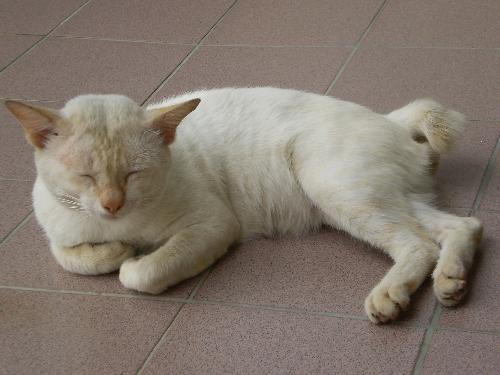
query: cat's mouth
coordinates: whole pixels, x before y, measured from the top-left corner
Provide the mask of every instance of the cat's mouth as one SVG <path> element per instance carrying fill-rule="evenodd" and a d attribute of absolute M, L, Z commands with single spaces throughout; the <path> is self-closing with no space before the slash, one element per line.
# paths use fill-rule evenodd
<path fill-rule="evenodd" d="M 120 213 L 115 214 L 105 213 L 100 213 L 100 218 L 111 221 L 114 221 L 119 219 L 124 215 L 118 214 Z"/>

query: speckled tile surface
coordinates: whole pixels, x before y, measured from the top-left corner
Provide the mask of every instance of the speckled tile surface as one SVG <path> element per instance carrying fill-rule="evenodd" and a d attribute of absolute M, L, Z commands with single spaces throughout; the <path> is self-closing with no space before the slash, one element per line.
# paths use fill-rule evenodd
<path fill-rule="evenodd" d="M 30 47 L 42 37 L 37 36 L 15 35 L 0 35 L 0 49 L 2 52 L 0 56 L 0 70 L 4 69 L 11 62 Z"/>
<path fill-rule="evenodd" d="M 0 303 L 1 307 L 0 332 L 2 339 L 0 350 L 0 361 L 2 365 L 2 372 L 20 374 L 98 374 L 135 373 L 136 369 L 141 366 L 144 358 L 154 347 L 163 332 L 172 320 L 180 306 L 173 303 L 132 299 L 104 298 L 97 296 L 90 296 L 63 294 L 48 294 L 24 291 L 0 290 Z"/>
<path fill-rule="evenodd" d="M 430 97 L 450 107 L 462 111 L 469 119 L 482 120 L 500 120 L 500 107 L 497 100 L 500 94 L 500 86 L 497 79 L 500 66 L 500 50 L 480 49 L 401 48 L 373 47 L 368 44 L 359 48 L 329 95 L 357 102 L 382 112 L 389 112 L 400 107 L 417 98 Z"/>
<path fill-rule="evenodd" d="M 195 299 L 249 304 L 283 306 L 313 311 L 323 311 L 356 316 L 364 316 L 363 301 L 370 291 L 382 278 L 392 265 L 391 260 L 381 252 L 362 243 L 341 232 L 333 231 L 323 231 L 322 233 L 305 236 L 301 238 L 291 237 L 250 241 L 235 247 L 231 253 L 219 262 L 198 292 Z M 427 284 L 416 296 L 408 315 L 409 319 L 425 321 L 429 319 L 434 305 L 434 298 Z"/>
<path fill-rule="evenodd" d="M 438 331 L 434 335 L 432 344 L 422 371 L 426 374 L 455 374 L 460 375 L 477 374 L 492 375 L 497 374 L 500 367 L 500 358 L 498 354 L 498 349 L 500 346 L 500 336 L 496 335 L 472 333 L 468 332 Z"/>
<path fill-rule="evenodd" d="M 65 35 L 154 41 L 159 41 L 175 43 L 196 43 L 205 35 L 207 31 L 228 8 L 232 4 L 232 0 L 213 0 L 209 2 L 202 0 L 188 1 L 178 0 L 168 1 L 146 0 L 128 0 L 124 2 L 112 0 L 92 1 L 78 13 L 55 31 L 54 35 Z"/>
<path fill-rule="evenodd" d="M 144 369 L 144 374 L 155 374 L 163 371 L 179 374 L 195 374 L 218 373 L 237 374 L 260 373 L 278 374 L 287 373 L 301 374 L 362 373 L 409 374 L 417 356 L 415 349 L 423 338 L 423 330 L 415 328 L 393 326 L 385 329 L 381 329 L 365 321 L 341 320 L 331 317 L 308 316 L 272 311 L 261 311 L 221 306 L 185 306 L 169 331 L 168 339 L 161 343 Z"/>
<path fill-rule="evenodd" d="M 13 98 L 48 100 L 65 100 L 82 93 L 122 93 L 140 102 L 177 66 L 190 50 L 189 46 L 127 42 L 120 42 L 101 40 L 49 38 L 41 42 L 38 47 L 9 67 L 0 76 L 0 95 Z"/>
<path fill-rule="evenodd" d="M 206 40 L 206 44 L 243 44 L 266 45 L 354 45 L 364 31 L 366 27 L 381 5 L 382 0 L 353 0 L 348 2 L 334 1 L 310 0 L 306 2 L 300 1 L 274 0 L 254 0 L 250 1 L 241 1 L 227 16 L 210 36 Z"/>
<path fill-rule="evenodd" d="M 39 34 L 45 34 L 62 22 L 87 1 L 84 0 L 2 0 L 0 16 L 0 33 Z"/>
<path fill-rule="evenodd" d="M 151 100 L 157 100 L 180 93 L 203 88 L 220 87 L 272 86 L 288 88 L 293 88 L 322 93 L 327 89 L 333 78 L 350 52 L 351 48 L 342 48 L 286 47 L 280 48 L 258 47 L 208 47 L 202 46 L 195 53 Z"/>
<path fill-rule="evenodd" d="M 31 205 L 32 200 L 31 198 L 32 182 L 27 181 L 0 180 L 0 205 L 2 208 L 2 213 L 0 216 L 0 240 L 2 239 L 18 225 L 30 212 L 32 210 Z"/>

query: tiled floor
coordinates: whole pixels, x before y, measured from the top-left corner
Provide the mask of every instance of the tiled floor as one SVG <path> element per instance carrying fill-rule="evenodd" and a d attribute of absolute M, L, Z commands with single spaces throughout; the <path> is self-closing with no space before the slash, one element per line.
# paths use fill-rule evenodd
<path fill-rule="evenodd" d="M 302 89 L 352 100 L 381 111 L 392 110 L 419 96 L 431 96 L 466 113 L 471 121 L 456 150 L 445 158 L 437 179 L 443 206 L 462 215 L 475 214 L 485 222 L 485 238 L 472 279 L 472 290 L 464 305 L 450 310 L 436 304 L 429 282 L 416 295 L 410 310 L 397 324 L 376 327 L 367 321 L 362 309 L 364 297 L 390 266 L 389 258 L 337 231 L 325 231 L 302 238 L 262 239 L 237 246 L 209 271 L 154 298 L 123 289 L 115 274 L 98 277 L 81 277 L 64 272 L 50 256 L 45 239 L 32 216 L 30 191 L 34 175 L 32 154 L 14 120 L 0 107 L 0 374 L 248 374 L 253 373 L 500 374 L 500 182 L 500 2 L 493 0 L 473 2 L 465 0 L 330 0 L 194 0 L 190 1 L 132 0 L 2 0 L 0 11 L 0 97 L 40 101 L 55 107 L 76 94 L 90 92 L 127 94 L 141 103 L 200 87 L 271 85 Z"/>

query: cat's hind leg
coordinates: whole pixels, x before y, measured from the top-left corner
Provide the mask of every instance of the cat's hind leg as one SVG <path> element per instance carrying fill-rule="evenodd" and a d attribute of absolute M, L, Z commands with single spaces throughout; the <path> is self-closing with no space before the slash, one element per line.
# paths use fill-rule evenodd
<path fill-rule="evenodd" d="M 444 306 L 455 306 L 465 296 L 467 289 L 467 274 L 473 262 L 475 251 L 481 241 L 482 233 L 482 225 L 478 219 L 471 217 L 461 217 L 440 211 L 422 202 L 414 201 L 413 205 L 415 214 L 422 226 L 427 229 L 434 241 L 440 244 L 441 248 L 439 259 L 433 273 L 435 295 Z"/>
<path fill-rule="evenodd" d="M 365 301 L 365 310 L 370 320 L 375 323 L 384 323 L 396 319 L 400 312 L 406 309 L 410 301 L 410 297 L 418 288 L 431 272 L 438 258 L 439 248 L 415 219 L 402 210 L 373 208 L 369 208 L 360 214 L 356 206 L 351 210 L 347 209 L 343 212 L 345 216 L 341 218 L 334 214 L 330 223 L 345 230 L 355 237 L 363 240 L 383 250 L 393 258 L 394 264 L 388 272 L 369 294 Z"/>
<path fill-rule="evenodd" d="M 88 275 L 95 275 L 109 273 L 118 270 L 124 261 L 134 256 L 135 252 L 132 246 L 117 241 L 97 244 L 84 243 L 73 247 L 64 247 L 51 243 L 51 251 L 58 263 L 66 270 L 73 273 Z"/>
<path fill-rule="evenodd" d="M 311 169 L 303 169 L 300 179 L 305 192 L 316 206 L 323 212 L 325 223 L 346 231 L 354 237 L 369 243 L 390 255 L 394 261 L 394 265 L 369 294 L 365 301 L 365 310 L 370 320 L 375 323 L 383 323 L 396 319 L 400 312 L 408 306 L 410 297 L 430 274 L 436 263 L 439 255 L 439 248 L 419 222 L 412 214 L 412 209 L 405 195 L 396 191 L 383 192 L 382 188 L 375 186 L 348 184 L 345 179 L 341 185 L 315 179 L 316 173 L 310 173 Z"/>

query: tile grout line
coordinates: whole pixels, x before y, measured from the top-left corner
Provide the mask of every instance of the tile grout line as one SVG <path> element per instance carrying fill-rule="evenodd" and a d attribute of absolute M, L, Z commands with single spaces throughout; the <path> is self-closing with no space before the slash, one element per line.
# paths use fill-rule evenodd
<path fill-rule="evenodd" d="M 193 301 L 199 290 L 206 280 L 211 272 L 214 266 L 215 265 L 213 265 L 208 268 L 191 292 L 188 298 L 188 300 Z"/>
<path fill-rule="evenodd" d="M 23 52 L 14 59 L 0 70 L 0 74 L 2 73 L 11 66 L 15 64 L 18 60 L 33 50 L 37 46 L 42 42 L 46 40 L 57 28 L 66 22 L 72 17 L 80 11 L 80 10 L 93 0 L 88 0 L 81 5 L 67 16 L 55 26 L 46 34 L 42 35 L 42 37 L 30 47 Z"/>
<path fill-rule="evenodd" d="M 14 100 L 28 102 L 32 102 L 51 103 L 63 102 L 66 100 L 64 99 L 36 99 L 18 98 L 6 97 L 0 96 L 0 100 Z"/>
<path fill-rule="evenodd" d="M 20 229 L 25 225 L 25 223 L 31 219 L 34 210 L 30 210 L 28 214 L 9 232 L 1 239 L 0 240 L 0 247 L 5 243 Z"/>
<path fill-rule="evenodd" d="M 4 177 L 0 177 L 0 182 L 3 181 L 7 181 L 24 182 L 34 182 L 34 180 L 25 179 L 11 178 Z"/>
<path fill-rule="evenodd" d="M 157 342 L 153 347 L 141 365 L 138 369 L 136 373 L 138 375 L 140 375 L 144 369 L 148 364 L 153 356 L 164 341 L 165 341 L 169 331 L 173 325 L 176 319 L 185 305 L 186 304 L 182 304 L 168 325 L 158 341 Z"/>
<path fill-rule="evenodd" d="M 337 318 L 345 318 L 353 320 L 359 320 L 368 321 L 367 317 L 363 315 L 353 315 L 324 311 L 314 311 L 296 308 L 292 308 L 268 305 L 257 305 L 241 303 L 207 300 L 198 300 L 186 298 L 167 297 L 163 297 L 135 294 L 125 294 L 87 291 L 63 290 L 36 288 L 16 286 L 0 285 L 0 290 L 3 289 L 18 291 L 24 291 L 40 293 L 59 294 L 67 294 L 89 296 L 117 298 L 130 299 L 137 299 L 161 302 L 167 302 L 183 304 L 198 305 L 214 305 L 241 308 L 247 309 L 277 311 L 291 313 L 314 316 L 325 316 Z"/>
<path fill-rule="evenodd" d="M 82 36 L 62 35 L 55 35 L 51 38 L 58 39 L 70 39 L 85 40 L 104 41 L 130 43 L 156 44 L 170 45 L 183 46 L 195 46 L 197 43 L 191 43 L 171 42 L 159 40 L 130 39 L 111 38 L 103 37 Z"/>
<path fill-rule="evenodd" d="M 324 311 L 317 311 L 269 305 L 260 305 L 212 300 L 198 300 L 187 298 L 168 297 L 140 294 L 127 294 L 100 292 L 50 289 L 0 285 L 0 289 L 40 293 L 57 294 L 65 294 L 85 296 L 102 297 L 129 299 L 137 299 L 145 301 L 150 301 L 168 303 L 176 303 L 180 305 L 208 305 L 229 307 L 265 311 L 273 311 L 299 315 L 329 317 L 333 318 L 354 320 L 367 322 L 370 320 L 364 315 L 353 315 Z M 494 330 L 474 330 L 465 328 L 449 326 L 436 326 L 436 330 L 440 330 L 462 332 L 467 332 L 500 336 L 500 331 Z M 409 327 L 422 329 L 425 328 L 424 324 L 404 321 L 399 321 L 394 323 L 399 326 Z M 437 304 L 436 309 L 441 306 Z"/>
<path fill-rule="evenodd" d="M 424 338 L 420 346 L 417 358 L 415 365 L 413 369 L 412 375 L 421 375 L 423 366 L 432 341 L 433 336 L 438 327 L 441 316 L 442 310 L 442 306 L 438 303 L 436 306 L 430 323 L 426 330 Z"/>
<path fill-rule="evenodd" d="M 488 335 L 499 336 L 500 334 L 500 330 L 496 330 L 494 329 L 490 330 L 470 329 L 458 327 L 450 326 L 439 326 L 436 330 L 443 331 L 447 331 L 465 333 L 484 334 Z"/>
<path fill-rule="evenodd" d="M 241 47 L 272 48 L 323 48 L 340 47 L 351 48 L 355 45 L 338 43 L 319 44 L 249 44 L 245 43 L 215 44 L 213 43 L 203 44 L 203 46 L 218 47 Z M 454 50 L 473 50 L 500 51 L 500 47 L 467 47 L 449 46 L 415 45 L 411 46 L 382 44 L 373 44 L 366 48 L 378 49 L 431 49 Z M 69 39 L 83 39 L 109 41 L 124 42 L 135 42 L 157 44 L 186 45 L 196 45 L 196 43 L 172 42 L 161 40 L 137 39 L 128 39 L 104 37 L 79 35 L 61 35 L 53 35 L 54 38 Z M 18 33 L 0 32 L 0 37 L 17 36 L 22 36 L 43 37 L 47 34 L 25 33 Z"/>
<path fill-rule="evenodd" d="M 199 48 L 201 44 L 223 20 L 230 11 L 238 4 L 239 0 L 235 0 L 226 10 L 198 42 L 194 47 L 175 68 L 172 72 L 168 74 L 150 94 L 142 101 L 141 106 L 148 102 L 148 100 L 152 97 L 164 87 L 170 80 L 181 68 L 191 57 Z"/>
<path fill-rule="evenodd" d="M 328 95 L 333 88 L 352 59 L 358 50 L 360 46 L 377 20 L 383 11 L 387 4 L 389 0 L 384 0 L 379 8 L 372 18 L 370 22 L 365 30 L 354 46 L 349 55 L 342 65 L 324 93 L 324 95 Z"/>
<path fill-rule="evenodd" d="M 495 146 L 491 154 L 485 169 L 475 198 L 472 207 L 472 214 L 475 214 L 480 208 L 481 202 L 485 194 L 490 181 L 494 170 L 497 157 L 500 152 L 500 135 L 497 139 Z"/>

